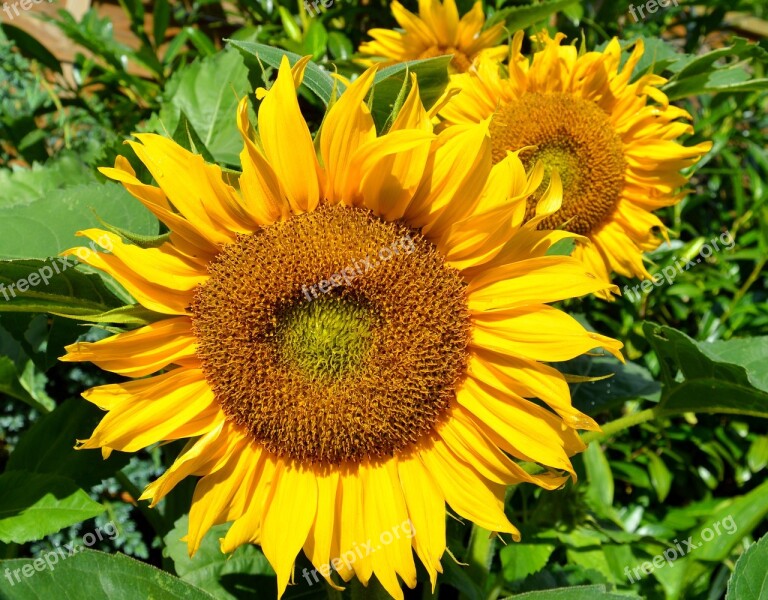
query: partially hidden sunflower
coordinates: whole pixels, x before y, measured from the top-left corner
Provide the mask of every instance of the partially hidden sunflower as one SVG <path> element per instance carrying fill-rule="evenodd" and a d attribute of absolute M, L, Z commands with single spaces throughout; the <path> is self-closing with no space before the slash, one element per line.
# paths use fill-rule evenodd
<path fill-rule="evenodd" d="M 504 23 L 498 23 L 484 30 L 485 18 L 481 0 L 477 1 L 469 12 L 460 18 L 455 0 L 419 0 L 418 16 L 406 9 L 396 0 L 391 3 L 392 14 L 404 31 L 377 28 L 367 31 L 374 41 L 363 42 L 359 49 L 360 53 L 384 59 L 382 64 L 387 64 L 452 54 L 451 68 L 455 72 L 466 72 L 477 57 L 485 56 L 499 61 L 507 54 L 507 46 L 498 46 L 505 36 Z"/>
<path fill-rule="evenodd" d="M 330 108 L 314 144 L 295 95 L 306 63 L 283 60 L 276 80 L 258 107 L 258 139 L 249 124 L 247 98 L 240 103 L 238 123 L 244 139 L 240 182 L 227 180 L 220 169 L 161 136 L 141 133 L 131 145 L 159 186 L 141 183 L 124 157 L 102 173 L 120 182 L 168 227 L 171 238 L 157 248 L 141 248 L 103 230 L 89 229 L 80 234 L 111 247 L 111 253 L 83 253 L 86 263 L 113 276 L 157 319 L 146 326 L 98 341 L 73 343 L 63 361 L 87 361 L 134 380 L 92 388 L 82 395 L 107 413 L 90 437 L 78 447 L 131 452 L 168 440 L 189 440 L 175 463 L 141 495 L 155 505 L 185 477 L 198 476 L 189 516 L 188 547 L 193 554 L 212 525 L 233 522 L 220 545 L 224 553 L 248 543 L 259 544 L 277 574 L 279 596 L 285 591 L 301 550 L 334 587 L 356 576 L 366 586 L 373 574 L 393 597 L 403 598 L 398 575 L 410 588 L 416 585 L 415 550 L 434 583 L 446 548 L 446 502 L 455 513 L 492 531 L 520 535 L 503 511 L 506 485 L 528 482 L 553 490 L 574 473 L 569 458 L 584 447 L 575 429 L 597 429 L 596 422 L 572 407 L 565 377 L 544 361 L 562 361 L 600 347 L 620 357 L 618 341 L 585 330 L 577 321 L 545 303 L 599 291 L 608 286 L 572 257 L 546 255 L 552 244 L 574 234 L 536 230 L 561 203 L 556 176 L 536 207 L 537 216 L 523 226 L 526 199 L 543 180 L 543 168 L 527 174 L 514 152 L 492 167 L 488 123 L 460 125 L 435 135 L 414 79 L 405 103 L 386 135 L 378 135 L 365 100 L 373 81 L 374 68 L 362 74 Z M 513 458 L 540 464 L 541 474 L 529 475 Z M 371 540 L 381 547 L 360 552 Z"/>
<path fill-rule="evenodd" d="M 518 151 L 527 169 L 540 160 L 548 173 L 556 167 L 562 178 L 564 191 L 561 210 L 540 222 L 539 228 L 562 228 L 590 239 L 590 244 L 578 244 L 573 256 L 585 261 L 589 270 L 607 279 L 613 271 L 626 277 L 651 278 L 643 263 L 642 253 L 656 248 L 667 231 L 652 211 L 679 202 L 687 193 L 679 190 L 687 181 L 680 171 L 696 163 L 713 146 L 709 141 L 686 147 L 675 140 L 693 130 L 688 112 L 671 104 L 658 86 L 667 80 L 651 73 L 631 81 L 632 72 L 645 51 L 642 40 L 638 40 L 622 69 L 620 43 L 614 38 L 602 52 L 586 52 L 580 55 L 575 46 L 562 46 L 563 33 L 552 38 L 544 31 L 532 39 L 540 48 L 530 60 L 521 53 L 523 31 L 514 34 L 509 59 L 504 66 L 484 59 L 469 73 L 452 76 L 450 89 L 459 91 L 439 114 L 449 124 L 479 123 L 489 119 L 494 163 L 503 160 L 509 150 Z M 529 200 L 528 217 L 533 216 L 537 194 Z"/>

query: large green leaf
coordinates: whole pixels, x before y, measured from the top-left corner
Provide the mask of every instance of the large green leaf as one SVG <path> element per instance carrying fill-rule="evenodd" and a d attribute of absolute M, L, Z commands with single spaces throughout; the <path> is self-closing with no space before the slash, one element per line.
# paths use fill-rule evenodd
<path fill-rule="evenodd" d="M 160 119 L 166 132 L 175 132 L 181 123 L 195 131 L 189 135 L 203 145 L 198 151 L 206 150 L 214 162 L 238 165 L 242 142 L 236 126 L 236 107 L 240 99 L 251 91 L 247 69 L 240 54 L 233 50 L 220 52 L 194 62 L 174 75 L 174 80 L 169 86 L 173 91 L 168 101 L 161 110 Z"/>
<path fill-rule="evenodd" d="M 11 455 L 6 467 L 7 471 L 22 471 L 55 474 L 73 479 L 78 485 L 86 489 L 112 475 L 128 463 L 130 455 L 122 452 L 113 452 L 109 459 L 104 460 L 98 450 L 74 450 L 76 439 L 87 439 L 105 413 L 83 399 L 69 399 L 53 411 L 39 419 L 22 437 Z"/>
<path fill-rule="evenodd" d="M 673 414 L 685 412 L 730 413 L 768 417 L 768 377 L 760 370 L 764 364 L 760 364 L 758 354 L 766 345 L 768 338 L 751 338 L 747 340 L 732 340 L 713 343 L 697 342 L 685 334 L 672 328 L 645 322 L 643 326 L 645 336 L 658 355 L 663 381 L 662 399 L 658 407 L 659 414 Z"/>
<path fill-rule="evenodd" d="M 728 584 L 728 591 L 725 600 L 740 600 L 748 598 L 762 599 L 768 597 L 768 535 L 761 538 L 758 542 L 750 546 L 737 562 Z"/>
<path fill-rule="evenodd" d="M 15 583 L 11 586 L 3 585 L 3 600 L 47 600 L 53 598 L 60 600 L 81 600 L 85 598 L 92 600 L 212 600 L 213 596 L 202 590 L 154 567 L 120 554 L 110 555 L 93 550 L 83 549 L 72 556 L 65 559 L 60 556 L 55 563 L 51 551 L 40 556 L 48 561 L 39 569 L 33 570 L 31 576 L 27 576 L 20 570 L 17 577 L 15 573 L 26 565 L 32 566 L 33 562 L 27 559 L 8 560 L 0 562 L 2 569 L 10 569 Z"/>
<path fill-rule="evenodd" d="M 3 209 L 10 208 L 16 205 L 22 205 L 45 197 L 49 195 L 56 195 L 63 189 L 69 186 L 96 182 L 95 172 L 88 168 L 76 157 L 71 154 L 64 153 L 55 160 L 50 160 L 43 165 L 36 163 L 29 169 L 0 170 L 0 205 Z"/>
<path fill-rule="evenodd" d="M 262 62 L 271 67 L 278 68 L 283 56 L 287 56 L 292 65 L 301 58 L 299 54 L 255 42 L 251 42 L 228 39 L 228 43 L 244 54 L 255 57 Z M 325 105 L 329 105 L 333 95 L 334 81 L 330 74 L 313 62 L 308 62 L 305 72 L 303 84 L 322 100 Z M 343 83 L 337 82 L 339 93 L 344 89 Z"/>
<path fill-rule="evenodd" d="M 104 506 L 94 501 L 71 479 L 51 474 L 43 474 L 24 471 L 9 471 L 0 475 L 0 541 L 22 543 L 40 539 L 61 529 L 99 515 L 106 510 Z"/>
<path fill-rule="evenodd" d="M 87 274 L 77 269 L 72 259 L 59 257 L 48 260 L 28 260 L 0 261 L 0 303 L 0 312 L 48 312 L 76 318 L 84 318 L 122 307 L 125 303 L 107 288 L 102 278 L 95 274 Z"/>
<path fill-rule="evenodd" d="M 0 181 L 0 209 L 4 213 L 0 223 L 0 259 L 43 259 L 60 254 L 63 250 L 76 246 L 89 245 L 89 241 L 75 235 L 76 231 L 101 226 L 98 218 L 139 234 L 148 235 L 158 234 L 158 221 L 144 206 L 130 195 L 121 185 L 114 183 L 89 183 L 53 189 L 45 182 L 48 176 L 47 169 L 42 168 L 35 171 L 19 171 L 5 177 L 11 185 L 7 187 Z"/>
<path fill-rule="evenodd" d="M 259 597 L 274 594 L 275 588 L 274 572 L 261 551 L 253 545 L 243 545 L 229 556 L 221 552 L 219 539 L 223 538 L 230 526 L 226 524 L 215 526 L 208 531 L 193 558 L 189 556 L 187 543 L 180 540 L 188 533 L 188 517 L 184 516 L 177 521 L 174 528 L 165 536 L 166 550 L 173 561 L 176 572 L 183 580 L 207 590 L 217 598 L 224 599 L 233 599 L 239 597 L 236 590 L 242 594 L 245 589 Z"/>

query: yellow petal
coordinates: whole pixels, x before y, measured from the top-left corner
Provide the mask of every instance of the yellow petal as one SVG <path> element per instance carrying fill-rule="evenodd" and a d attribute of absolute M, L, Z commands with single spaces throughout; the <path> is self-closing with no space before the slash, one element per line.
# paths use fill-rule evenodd
<path fill-rule="evenodd" d="M 279 463 L 266 502 L 263 520 L 261 540 L 262 550 L 277 574 L 278 599 L 282 596 L 288 584 L 296 557 L 306 541 L 311 526 L 316 516 L 318 497 L 318 489 L 314 473 L 310 468 Z"/>
<path fill-rule="evenodd" d="M 238 127 L 244 142 L 244 148 L 240 154 L 240 158 L 243 170 L 239 179 L 241 191 L 245 205 L 257 223 L 262 226 L 271 224 L 278 220 L 285 220 L 290 213 L 290 206 L 282 195 L 276 174 L 252 139 L 252 128 L 248 118 L 248 101 L 247 97 L 241 100 L 238 106 Z"/>
<path fill-rule="evenodd" d="M 393 597 L 402 600 L 403 594 L 397 577 L 398 573 L 412 590 L 416 584 L 416 571 L 412 553 L 410 539 L 407 535 L 410 529 L 405 501 L 402 492 L 394 459 L 381 464 L 363 466 L 363 507 L 366 520 L 366 531 L 373 544 L 371 554 L 374 573 L 381 584 Z"/>
<path fill-rule="evenodd" d="M 405 458 L 398 458 L 398 472 L 412 527 L 412 545 L 430 575 L 433 593 L 437 582 L 437 574 L 443 572 L 440 560 L 446 549 L 445 502 L 443 494 L 428 471 L 416 455 Z"/>
<path fill-rule="evenodd" d="M 450 507 L 459 515 L 468 519 L 480 526 L 491 531 L 510 532 L 515 540 L 520 540 L 520 534 L 516 527 L 509 522 L 504 513 L 504 488 L 481 478 L 470 464 L 463 461 L 450 451 L 440 439 L 434 441 L 433 448 L 419 453 L 423 462 L 441 489 Z"/>
<path fill-rule="evenodd" d="M 59 359 L 66 362 L 81 361 L 89 361 L 106 370 L 132 377 L 143 377 L 164 368 L 179 359 L 195 356 L 196 340 L 192 333 L 191 321 L 185 317 L 161 320 L 136 330 L 116 335 L 97 342 L 77 342 L 66 347 L 67 354 Z"/>
<path fill-rule="evenodd" d="M 623 361 L 619 350 L 623 345 L 617 341 L 586 330 L 578 321 L 558 310 L 546 305 L 533 305 L 489 314 L 477 315 L 473 317 L 474 325 L 472 346 L 536 360 L 551 361 L 565 361 L 599 347 L 603 348 Z"/>
<path fill-rule="evenodd" d="M 298 104 L 293 77 L 287 57 L 283 57 L 278 73 L 277 79 L 261 103 L 258 114 L 259 133 L 266 158 L 274 171 L 293 212 L 297 214 L 312 211 L 317 207 L 320 196 L 320 170 L 311 136 Z"/>
<path fill-rule="evenodd" d="M 581 296 L 601 290 L 612 288 L 618 292 L 617 287 L 586 271 L 584 265 L 576 259 L 565 256 L 546 256 L 530 259 L 491 269 L 470 280 L 467 290 L 469 294 L 468 304 L 471 311 L 477 313 L 502 310 L 533 304 L 542 304 Z"/>
<path fill-rule="evenodd" d="M 361 146 L 376 139 L 375 125 L 369 109 L 365 104 L 364 100 L 374 80 L 376 69 L 372 68 L 367 70 L 357 78 L 333 105 L 326 116 L 320 132 L 320 148 L 327 176 L 324 196 L 332 202 L 338 202 L 344 198 L 348 180 L 355 185 L 354 177 L 348 177 L 353 158 Z"/>

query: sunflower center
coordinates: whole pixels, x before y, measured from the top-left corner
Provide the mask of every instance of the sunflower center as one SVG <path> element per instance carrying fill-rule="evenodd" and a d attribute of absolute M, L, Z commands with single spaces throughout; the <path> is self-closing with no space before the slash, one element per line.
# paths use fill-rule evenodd
<path fill-rule="evenodd" d="M 469 70 L 472 64 L 471 60 L 466 54 L 454 47 L 432 46 L 421 53 L 418 57 L 418 59 L 426 59 L 449 54 L 453 55 L 450 65 L 455 72 L 464 73 Z"/>
<path fill-rule="evenodd" d="M 225 247 L 210 267 L 211 278 L 197 290 L 191 309 L 203 371 L 226 415 L 249 431 L 253 439 L 277 455 L 314 463 L 337 464 L 390 457 L 431 433 L 445 413 L 465 372 L 470 328 L 464 281 L 456 271 L 446 266 L 438 250 L 418 232 L 400 223 L 384 222 L 365 209 L 326 206 L 261 230 Z"/>
<path fill-rule="evenodd" d="M 372 311 L 354 300 L 333 296 L 329 297 L 323 296 L 312 302 L 304 302 L 291 307 L 279 321 L 277 333 L 284 356 L 288 363 L 296 365 L 311 379 L 322 379 L 338 377 L 360 365 L 370 347 L 372 323 L 375 317 Z"/>
<path fill-rule="evenodd" d="M 545 94 L 527 93 L 521 97 L 499 108 L 492 121 L 490 128 L 494 163 L 506 157 L 507 150 L 518 150 L 529 145 L 537 148 L 521 152 L 520 157 L 528 170 L 539 160 L 545 167 L 545 182 L 529 200 L 526 219 L 530 218 L 553 170 L 557 169 L 563 181 L 563 203 L 561 209 L 540 223 L 539 229 L 562 228 L 575 233 L 586 234 L 600 226 L 613 211 L 622 191 L 626 164 L 620 139 L 606 114 L 596 103 L 560 93 Z"/>

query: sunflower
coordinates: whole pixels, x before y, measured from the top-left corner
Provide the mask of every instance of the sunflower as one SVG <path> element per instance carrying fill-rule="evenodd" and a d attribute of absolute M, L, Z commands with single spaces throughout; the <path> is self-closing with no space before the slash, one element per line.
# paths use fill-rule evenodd
<path fill-rule="evenodd" d="M 477 1 L 471 10 L 460 19 L 455 0 L 447 0 L 442 4 L 437 0 L 419 0 L 419 14 L 415 15 L 403 7 L 401 3 L 396 0 L 391 5 L 392 13 L 404 32 L 380 28 L 372 29 L 368 33 L 375 41 L 362 42 L 359 49 L 361 53 L 386 59 L 385 64 L 452 54 L 451 69 L 456 72 L 466 72 L 476 58 L 482 55 L 501 60 L 506 54 L 507 47 L 497 45 L 505 38 L 504 23 L 499 23 L 482 32 L 485 22 L 481 0 Z"/>
<path fill-rule="evenodd" d="M 277 574 L 279 596 L 285 591 L 301 549 L 322 576 L 335 586 L 356 576 L 366 586 L 373 575 L 393 597 L 403 598 L 398 575 L 410 588 L 417 584 L 413 550 L 435 582 L 446 546 L 445 507 L 491 531 L 520 535 L 504 514 L 504 486 L 527 481 L 553 490 L 574 473 L 568 457 L 584 449 L 575 429 L 597 429 L 596 422 L 572 407 L 564 376 L 541 361 L 561 361 L 600 347 L 620 357 L 618 341 L 585 330 L 577 321 L 545 303 L 602 290 L 606 285 L 571 257 L 546 255 L 552 244 L 574 234 L 536 230 L 560 204 L 560 189 L 556 176 L 537 204 L 537 216 L 523 226 L 526 198 L 542 183 L 543 168 L 527 174 L 514 152 L 492 167 L 488 123 L 455 126 L 435 136 L 413 75 L 411 91 L 386 136 L 377 134 L 366 100 L 376 69 L 365 71 L 332 106 L 314 143 L 300 112 L 295 88 L 302 80 L 305 60 L 291 68 L 286 58 L 258 110 L 258 140 L 249 122 L 247 98 L 239 105 L 238 122 L 244 141 L 239 182 L 224 178 L 221 169 L 160 136 L 140 133 L 131 145 L 159 186 L 141 183 L 124 157 L 102 173 L 120 182 L 168 227 L 171 237 L 157 248 L 141 248 L 103 230 L 89 229 L 80 234 L 111 247 L 111 253 L 84 253 L 86 263 L 113 276 L 157 319 L 146 326 L 98 341 L 74 343 L 63 361 L 87 361 L 134 380 L 91 388 L 82 396 L 108 413 L 81 447 L 133 452 L 159 442 L 188 439 L 178 459 L 141 496 L 156 505 L 185 477 L 198 476 L 189 517 L 188 548 L 193 554 L 212 525 L 233 522 L 220 546 L 224 553 L 248 543 L 258 543 Z M 511 458 L 539 463 L 543 472 L 531 476 Z"/>
<path fill-rule="evenodd" d="M 482 61 L 469 73 L 452 76 L 450 88 L 459 91 L 439 114 L 449 124 L 479 123 L 489 119 L 493 161 L 500 162 L 510 150 L 518 151 L 527 168 L 541 160 L 547 173 L 556 168 L 562 177 L 564 190 L 562 208 L 539 224 L 539 229 L 564 229 L 588 238 L 592 244 L 578 244 L 574 253 L 591 271 L 608 280 L 611 271 L 627 277 L 651 278 L 643 263 L 642 252 L 656 248 L 660 242 L 657 232 L 667 235 L 663 224 L 652 211 L 679 202 L 686 194 L 678 191 L 688 181 L 679 171 L 696 163 L 712 146 L 710 141 L 687 147 L 675 142 L 676 138 L 693 131 L 687 111 L 671 105 L 658 86 L 667 80 L 649 73 L 631 82 L 632 71 L 645 52 L 640 39 L 620 70 L 621 49 L 615 37 L 602 52 L 587 52 L 580 55 L 575 47 L 560 45 L 565 36 L 560 33 L 552 40 L 545 31 L 533 38 L 540 48 L 530 61 L 521 54 L 523 31 L 513 35 L 510 58 L 504 68 L 491 61 Z M 534 213 L 536 193 L 529 199 L 528 218 Z"/>

